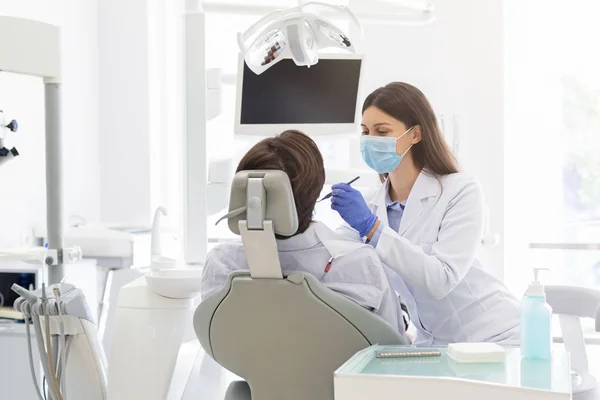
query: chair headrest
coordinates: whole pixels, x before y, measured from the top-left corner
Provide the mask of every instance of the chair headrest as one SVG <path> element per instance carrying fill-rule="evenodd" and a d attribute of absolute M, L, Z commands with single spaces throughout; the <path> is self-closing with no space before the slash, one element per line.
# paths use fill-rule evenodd
<path fill-rule="evenodd" d="M 280 170 L 249 170 L 239 172 L 234 176 L 231 186 L 231 191 L 228 214 L 220 219 L 228 218 L 229 229 L 235 234 L 240 235 L 239 221 L 247 220 L 251 229 L 253 223 L 268 220 L 272 221 L 275 233 L 284 236 L 291 236 L 295 234 L 298 228 L 298 218 L 290 180 L 286 173 Z M 252 210 L 257 211 L 261 216 L 262 221 L 252 221 Z"/>

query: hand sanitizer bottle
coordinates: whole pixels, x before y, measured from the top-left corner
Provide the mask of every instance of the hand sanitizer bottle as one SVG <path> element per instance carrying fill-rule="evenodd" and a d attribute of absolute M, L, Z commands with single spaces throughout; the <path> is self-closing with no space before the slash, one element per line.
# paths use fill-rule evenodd
<path fill-rule="evenodd" d="M 547 360 L 551 359 L 552 333 L 551 335 L 552 309 L 546 302 L 546 297 L 544 287 L 538 279 L 538 274 L 540 270 L 549 270 L 546 268 L 534 268 L 534 279 L 529 286 L 527 291 L 521 302 L 520 309 L 521 320 L 520 321 L 520 336 L 521 354 L 523 358 L 528 359 Z"/>

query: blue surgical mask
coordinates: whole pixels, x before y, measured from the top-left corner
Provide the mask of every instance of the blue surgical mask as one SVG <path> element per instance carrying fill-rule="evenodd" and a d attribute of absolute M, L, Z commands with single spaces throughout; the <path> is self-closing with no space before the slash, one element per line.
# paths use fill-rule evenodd
<path fill-rule="evenodd" d="M 362 136 L 360 146 L 363 159 L 368 166 L 380 174 L 388 173 L 397 168 L 405 154 L 409 151 L 412 145 L 401 155 L 396 154 L 396 141 L 414 128 L 412 127 L 398 137 Z"/>

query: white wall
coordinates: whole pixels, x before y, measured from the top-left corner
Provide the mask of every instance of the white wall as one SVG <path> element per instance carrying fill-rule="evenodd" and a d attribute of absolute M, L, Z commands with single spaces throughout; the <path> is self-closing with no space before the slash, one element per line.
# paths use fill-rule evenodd
<path fill-rule="evenodd" d="M 175 106 L 176 97 L 182 92 L 174 87 L 179 83 L 172 75 L 181 74 L 181 69 L 172 68 L 173 58 L 182 56 L 175 49 L 181 40 L 175 27 L 167 26 L 167 22 L 180 21 L 183 9 L 181 1 L 165 0 L 103 0 L 98 3 L 99 44 L 99 112 L 102 117 L 99 127 L 101 174 L 101 218 L 103 223 L 125 226 L 147 227 L 151 224 L 154 211 L 159 205 L 169 208 L 169 217 L 163 222 L 166 227 L 181 226 L 179 185 L 171 176 L 169 170 L 179 170 L 180 158 L 170 163 L 169 158 L 180 157 L 181 143 L 181 116 Z M 172 7 L 176 2 L 178 12 Z"/>
<path fill-rule="evenodd" d="M 507 283 L 516 293 L 522 293 L 533 276 L 531 267 L 551 267 L 551 274 L 540 276 L 546 283 L 571 284 L 560 277 L 569 279 L 583 272 L 577 268 L 592 267 L 597 261 L 593 252 L 528 250 L 530 242 L 547 242 L 578 241 L 576 237 L 567 237 L 565 206 L 563 163 L 570 149 L 565 139 L 563 100 L 563 88 L 561 80 L 565 72 L 571 71 L 575 77 L 587 68 L 593 68 L 592 63 L 574 59 L 564 51 L 588 55 L 588 49 L 594 46 L 597 35 L 593 27 L 597 26 L 597 16 L 592 7 L 597 1 L 565 5 L 559 2 L 546 2 L 542 0 L 505 0 L 506 26 L 506 151 L 505 185 L 506 191 Z M 578 284 L 589 285 L 584 274 Z M 575 232 L 579 224 L 572 224 L 571 230 Z M 574 44 L 573 35 L 580 35 Z M 563 29 L 556 28 L 559 23 Z M 593 75 L 598 75 L 595 69 Z"/>
<path fill-rule="evenodd" d="M 498 234 L 503 235 L 504 204 L 503 171 L 504 164 L 503 151 L 504 141 L 503 106 L 503 17 L 502 0 L 453 0 L 449 1 L 435 1 L 437 18 L 432 24 L 425 26 L 386 26 L 369 24 L 364 26 L 365 37 L 362 48 L 367 50 L 365 81 L 365 95 L 374 89 L 391 81 L 404 81 L 419 87 L 429 99 L 438 114 L 444 114 L 447 121 L 454 113 L 458 113 L 460 120 L 460 151 L 458 157 L 463 169 L 477 177 L 482 184 L 490 207 L 492 230 Z M 498 246 L 482 251 L 482 258 L 489 270 L 501 278 L 503 273 L 503 241 Z"/>
<path fill-rule="evenodd" d="M 62 29 L 63 71 L 63 111 L 65 216 L 78 215 L 91 222 L 98 221 L 100 208 L 98 139 L 97 86 L 98 59 L 97 54 L 97 24 L 96 1 L 64 0 L 60 1 L 36 0 L 0 0 L 0 15 L 22 17 L 60 25 Z M 20 157 L 0 168 L 0 248 L 20 245 L 35 227 L 45 227 L 45 163 L 43 85 L 40 80 L 0 72 L 0 109 L 4 110 L 8 119 L 16 119 L 20 126 L 19 133 L 10 136 L 7 145 L 15 146 L 21 153 Z"/>
<path fill-rule="evenodd" d="M 150 195 L 150 145 L 148 140 L 150 119 L 148 78 L 149 80 L 148 13 L 147 0 L 103 0 L 98 2 L 99 34 L 99 112 L 102 117 L 99 124 L 99 142 L 101 169 L 101 217 L 103 222 L 135 225 L 147 223 L 151 214 Z"/>

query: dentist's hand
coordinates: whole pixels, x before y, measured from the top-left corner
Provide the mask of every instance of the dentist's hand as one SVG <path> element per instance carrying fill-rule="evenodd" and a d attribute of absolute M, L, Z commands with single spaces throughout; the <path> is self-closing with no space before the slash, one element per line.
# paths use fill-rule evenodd
<path fill-rule="evenodd" d="M 340 183 L 332 186 L 332 193 L 331 208 L 339 213 L 344 220 L 363 237 L 367 235 L 373 228 L 377 221 L 377 216 L 372 213 L 364 199 L 361 193 L 345 183 Z"/>

